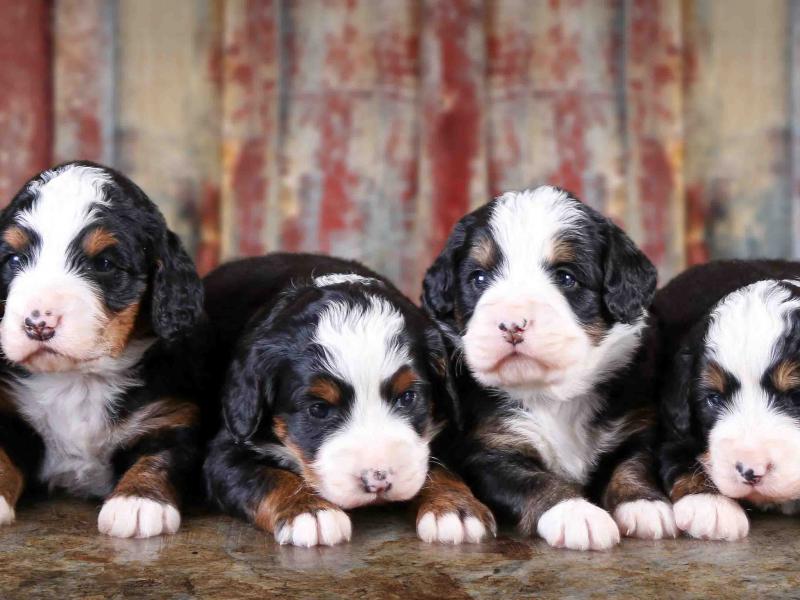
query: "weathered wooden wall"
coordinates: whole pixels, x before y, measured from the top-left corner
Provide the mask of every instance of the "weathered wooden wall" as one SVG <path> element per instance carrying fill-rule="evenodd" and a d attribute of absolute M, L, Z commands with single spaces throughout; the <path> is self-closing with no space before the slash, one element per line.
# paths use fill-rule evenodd
<path fill-rule="evenodd" d="M 800 0 L 89 0 L 0 0 L 0 198 L 6 201 L 29 175 L 57 161 L 83 157 L 119 166 L 143 186 L 192 249 L 203 272 L 226 258 L 278 249 L 324 251 L 362 259 L 417 295 L 421 274 L 460 215 L 501 191 L 548 182 L 565 186 L 624 225 L 668 278 L 688 264 L 720 256 L 800 256 Z"/>

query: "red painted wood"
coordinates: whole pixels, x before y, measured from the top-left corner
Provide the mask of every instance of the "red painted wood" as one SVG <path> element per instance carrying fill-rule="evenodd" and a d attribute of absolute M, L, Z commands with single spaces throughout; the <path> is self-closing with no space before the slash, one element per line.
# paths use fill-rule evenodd
<path fill-rule="evenodd" d="M 50 164 L 52 151 L 52 124 L 50 46 L 50 4 L 44 0 L 0 0 L 0 100 L 0 201 L 4 206 L 17 190 L 28 178 Z"/>

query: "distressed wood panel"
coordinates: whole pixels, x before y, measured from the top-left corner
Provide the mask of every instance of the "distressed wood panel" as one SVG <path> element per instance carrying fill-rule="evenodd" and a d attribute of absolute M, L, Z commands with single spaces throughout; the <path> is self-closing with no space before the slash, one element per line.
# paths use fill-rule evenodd
<path fill-rule="evenodd" d="M 53 5 L 53 91 L 55 127 L 54 132 L 54 162 L 78 159 L 86 159 L 110 165 L 114 160 L 114 21 L 114 6 L 110 0 L 56 0 Z"/>
<path fill-rule="evenodd" d="M 158 0 L 121 0 L 117 7 L 118 55 L 116 68 L 118 165 L 136 180 L 159 205 L 170 224 L 196 256 L 198 268 L 203 273 L 218 262 L 220 251 L 220 114 L 219 65 L 222 35 L 221 3 L 214 0 L 198 0 L 194 2 L 162 2 Z"/>
<path fill-rule="evenodd" d="M 679 273 L 685 262 L 683 155 L 683 58 L 681 5 L 671 0 L 627 0 L 625 4 L 625 141 L 626 154 L 625 159 L 627 199 L 623 220 L 628 232 L 659 268 L 662 282 Z"/>
<path fill-rule="evenodd" d="M 27 179 L 50 163 L 52 140 L 52 111 L 50 81 L 51 77 L 50 52 L 49 3 L 44 0 L 31 0 L 24 2 L 13 0 L 0 0 L 0 99 L 0 197 L 4 206 Z"/>
<path fill-rule="evenodd" d="M 788 80 L 786 68 L 788 59 L 788 3 L 782 0 L 751 2 L 747 0 L 729 0 L 723 3 L 706 0 L 685 3 L 684 27 L 687 50 L 685 98 L 686 174 L 687 198 L 689 203 L 688 260 L 693 263 L 711 257 L 789 256 L 792 250 L 788 176 Z"/>
<path fill-rule="evenodd" d="M 793 258 L 800 258 L 800 0 L 791 0 L 790 7 L 790 54 L 788 58 L 788 74 L 791 86 L 790 127 L 790 177 L 789 181 L 791 205 L 793 213 L 792 224 L 792 239 L 793 243 L 792 254 Z"/>

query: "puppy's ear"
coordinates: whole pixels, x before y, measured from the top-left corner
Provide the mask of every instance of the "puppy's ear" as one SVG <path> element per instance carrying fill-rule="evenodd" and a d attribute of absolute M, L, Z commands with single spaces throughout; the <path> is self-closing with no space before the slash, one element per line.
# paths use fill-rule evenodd
<path fill-rule="evenodd" d="M 265 413 L 271 410 L 274 403 L 275 389 L 274 374 L 276 365 L 271 365 L 268 354 L 259 346 L 249 344 L 248 335 L 239 346 L 239 355 L 233 360 L 229 368 L 222 397 L 222 409 L 225 425 L 237 443 L 245 442 L 253 437 L 264 419 Z"/>
<path fill-rule="evenodd" d="M 177 235 L 167 229 L 161 241 L 156 246 L 156 265 L 153 278 L 152 299 L 152 324 L 155 332 L 160 338 L 171 340 L 187 332 L 195 325 L 203 311 L 203 287 L 192 260 L 185 251 Z"/>
<path fill-rule="evenodd" d="M 431 325 L 426 330 L 425 334 L 428 351 L 429 366 L 434 376 L 433 385 L 433 415 L 436 422 L 460 430 L 462 426 L 461 412 L 459 406 L 447 349 L 444 337 L 435 325 Z"/>
<path fill-rule="evenodd" d="M 610 221 L 607 221 L 606 252 L 604 259 L 604 290 L 603 295 L 605 307 L 613 318 L 618 322 L 629 323 L 641 316 L 643 310 L 648 308 L 655 293 L 657 274 L 655 267 L 644 254 L 622 230 Z"/>
<path fill-rule="evenodd" d="M 456 253 L 463 246 L 466 236 L 466 229 L 469 215 L 457 223 L 446 243 L 445 247 L 426 273 L 423 283 L 423 290 L 421 300 L 422 307 L 437 320 L 452 323 L 455 304 L 455 290 L 457 274 Z"/>

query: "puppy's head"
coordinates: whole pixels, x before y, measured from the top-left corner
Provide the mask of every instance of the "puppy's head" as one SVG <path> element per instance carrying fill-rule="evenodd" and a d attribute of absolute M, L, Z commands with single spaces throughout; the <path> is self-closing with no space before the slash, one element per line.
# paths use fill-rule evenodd
<path fill-rule="evenodd" d="M 719 491 L 732 498 L 742 498 L 756 503 L 781 502 L 800 497 L 800 290 L 795 282 L 771 280 L 749 285 L 723 298 L 712 311 L 708 319 L 698 325 L 684 344 L 674 361 L 670 387 L 662 401 L 671 437 L 695 440 L 704 468 Z"/>
<path fill-rule="evenodd" d="M 510 390 L 548 390 L 565 399 L 585 391 L 631 359 L 656 283 L 655 268 L 620 229 L 606 218 L 559 189 L 545 186 L 531 191 L 507 193 L 463 218 L 456 226 L 443 251 L 425 276 L 422 305 L 457 338 L 471 371 L 481 384 Z"/>
<path fill-rule="evenodd" d="M 428 473 L 429 442 L 436 433 L 438 420 L 444 418 L 443 405 L 450 402 L 443 341 L 435 326 L 414 306 L 386 288 L 382 282 L 350 275 L 326 276 L 287 292 L 264 316 L 254 318 L 231 367 L 223 400 L 227 428 L 240 443 L 258 439 L 273 439 L 261 448 L 300 474 L 326 499 L 346 509 L 379 501 L 407 501 L 419 491 Z"/>
<path fill-rule="evenodd" d="M 148 337 L 171 339 L 192 327 L 202 308 L 202 289 L 192 263 L 175 235 L 168 230 L 159 211 L 140 189 L 127 178 L 111 169 L 88 163 L 69 163 L 37 175 L 23 187 L 0 217 L 0 294 L 4 308 L 0 325 L 0 342 L 7 359 L 32 372 L 102 369 L 123 354 L 138 329 Z"/>

